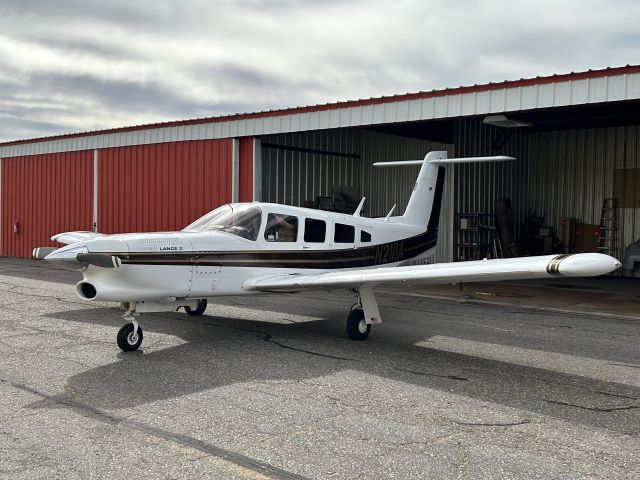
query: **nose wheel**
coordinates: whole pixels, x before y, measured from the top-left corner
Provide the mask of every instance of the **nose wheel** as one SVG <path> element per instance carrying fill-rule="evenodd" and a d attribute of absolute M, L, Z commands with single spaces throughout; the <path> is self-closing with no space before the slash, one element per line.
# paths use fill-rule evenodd
<path fill-rule="evenodd" d="M 143 338 L 143 332 L 132 313 L 128 312 L 122 317 L 131 322 L 126 324 L 118 330 L 117 339 L 117 343 L 120 349 L 126 352 L 131 352 L 137 350 L 141 345 Z"/>

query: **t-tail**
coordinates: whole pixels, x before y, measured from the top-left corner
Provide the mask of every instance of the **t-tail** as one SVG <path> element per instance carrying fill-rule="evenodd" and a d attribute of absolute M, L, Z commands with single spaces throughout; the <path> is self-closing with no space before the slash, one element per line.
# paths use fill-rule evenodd
<path fill-rule="evenodd" d="M 391 166 L 422 165 L 412 193 L 405 211 L 397 220 L 402 223 L 425 227 L 429 231 L 437 230 L 439 219 L 444 186 L 445 166 L 450 164 L 507 161 L 515 160 L 515 158 L 506 156 L 472 157 L 447 159 L 447 151 L 432 151 L 427 154 L 423 160 L 413 160 L 382 162 L 376 162 L 374 166 Z"/>

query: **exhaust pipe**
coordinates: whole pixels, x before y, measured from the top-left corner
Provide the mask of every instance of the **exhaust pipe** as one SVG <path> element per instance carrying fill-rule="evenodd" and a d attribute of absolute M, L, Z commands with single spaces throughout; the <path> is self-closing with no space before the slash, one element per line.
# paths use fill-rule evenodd
<path fill-rule="evenodd" d="M 92 300 L 96 298 L 97 294 L 97 290 L 95 286 L 87 281 L 82 281 L 75 285 L 77 286 L 75 288 L 77 294 L 81 299 L 88 300 Z"/>

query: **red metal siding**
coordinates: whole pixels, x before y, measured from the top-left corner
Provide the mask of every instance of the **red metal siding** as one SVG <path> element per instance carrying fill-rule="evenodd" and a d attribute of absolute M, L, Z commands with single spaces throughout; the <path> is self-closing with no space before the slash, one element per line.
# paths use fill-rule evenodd
<path fill-rule="evenodd" d="M 90 230 L 92 221 L 92 182 L 93 168 L 91 151 L 84 151 L 8 158 L 2 159 L 1 185 L 2 205 L 2 245 L 0 249 L 2 255 L 30 258 L 34 247 L 56 245 L 49 239 L 52 235 L 65 231 Z M 19 233 L 14 233 L 13 224 L 19 222 Z"/>
<path fill-rule="evenodd" d="M 114 233 L 144 231 L 162 231 L 179 230 L 195 219 L 212 209 L 231 200 L 231 167 L 232 139 L 177 142 L 105 149 L 99 151 L 99 191 L 98 228 L 101 233 Z"/>
<path fill-rule="evenodd" d="M 254 141 L 253 137 L 244 137 L 239 140 L 239 202 L 248 202 L 253 201 L 253 147 Z"/>

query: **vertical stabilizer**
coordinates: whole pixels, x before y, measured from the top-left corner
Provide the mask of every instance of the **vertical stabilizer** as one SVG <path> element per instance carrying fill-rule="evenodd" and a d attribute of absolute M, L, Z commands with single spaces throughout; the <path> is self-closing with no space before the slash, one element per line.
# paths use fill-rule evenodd
<path fill-rule="evenodd" d="M 404 223 L 427 227 L 429 230 L 437 229 L 443 192 L 445 168 L 437 163 L 431 163 L 429 161 L 447 159 L 447 151 L 434 151 L 428 153 L 423 160 L 421 168 L 405 212 L 402 217 L 402 222 Z"/>
<path fill-rule="evenodd" d="M 467 157 L 447 159 L 447 151 L 434 151 L 428 153 L 423 160 L 410 160 L 383 162 L 374 163 L 375 166 L 386 167 L 409 165 L 422 165 L 419 174 L 404 214 L 400 219 L 403 223 L 425 227 L 429 230 L 435 230 L 438 226 L 444 183 L 445 165 L 470 163 L 497 162 L 512 161 L 516 159 L 509 156 L 497 156 Z"/>

